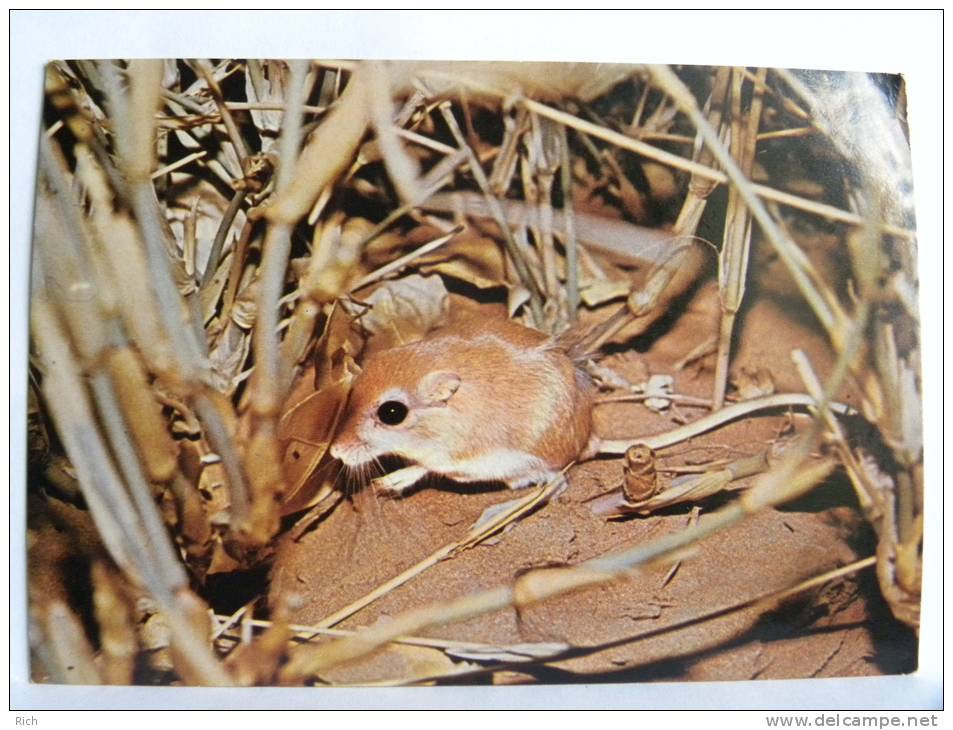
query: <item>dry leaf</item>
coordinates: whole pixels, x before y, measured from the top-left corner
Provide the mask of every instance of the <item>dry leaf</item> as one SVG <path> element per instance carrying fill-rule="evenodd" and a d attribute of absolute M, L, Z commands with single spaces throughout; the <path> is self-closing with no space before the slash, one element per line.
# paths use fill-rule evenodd
<path fill-rule="evenodd" d="M 349 379 L 330 384 L 321 390 L 313 391 L 302 397 L 301 393 L 313 387 L 308 378 L 303 378 L 300 386 L 292 394 L 293 405 L 285 411 L 279 423 L 278 438 L 283 451 L 283 469 L 288 485 L 288 491 L 284 498 L 283 512 L 287 514 L 306 507 L 321 485 L 310 479 L 326 455 L 344 409 L 350 387 Z"/>
<path fill-rule="evenodd" d="M 336 303 L 328 316 L 324 331 L 315 347 L 313 383 L 316 390 L 321 390 L 329 385 L 351 377 L 358 371 L 354 360 L 364 348 L 364 338 L 355 321 L 355 315 L 348 313 L 340 303 Z"/>
<path fill-rule="evenodd" d="M 444 323 L 449 309 L 448 293 L 442 279 L 436 275 L 425 277 L 416 274 L 386 282 L 363 301 L 372 308 L 361 316 L 361 324 L 367 332 L 375 337 L 375 344 L 380 347 L 400 345 L 419 340 L 433 329 Z M 357 307 L 353 304 L 348 304 L 357 315 Z"/>
<path fill-rule="evenodd" d="M 583 282 L 580 288 L 580 296 L 584 304 L 589 307 L 596 307 L 611 301 L 625 298 L 629 295 L 633 283 L 625 281 L 601 280 L 591 279 Z"/>
<path fill-rule="evenodd" d="M 508 281 L 505 255 L 497 242 L 491 239 L 464 232 L 432 254 L 421 257 L 418 261 L 418 267 L 424 274 L 437 273 L 462 280 L 482 289 L 489 289 L 507 285 Z M 433 229 L 423 229 L 429 232 Z"/>
<path fill-rule="evenodd" d="M 179 466 L 188 482 L 195 487 L 204 500 L 206 513 L 214 519 L 216 515 L 226 512 L 230 503 L 225 472 L 219 459 L 204 441 L 193 441 L 184 439 L 178 441 L 180 450 Z"/>
<path fill-rule="evenodd" d="M 287 514 L 308 507 L 322 485 L 320 481 L 311 478 L 324 459 L 346 404 L 351 382 L 358 370 L 354 360 L 364 346 L 363 338 L 358 331 L 352 316 L 336 303 L 325 325 L 325 330 L 315 348 L 314 365 L 303 373 L 287 399 L 278 426 L 277 436 L 282 452 L 282 466 L 288 490 L 283 499 L 282 513 Z"/>
<path fill-rule="evenodd" d="M 289 78 L 289 72 L 287 62 L 275 60 L 262 61 L 250 59 L 247 61 L 249 72 L 245 76 L 245 92 L 249 102 L 268 102 L 281 104 L 285 102 Z M 261 152 L 269 152 L 275 145 L 284 115 L 283 110 L 261 110 L 251 109 L 250 113 L 261 142 Z M 261 134 L 266 131 L 270 134 Z"/>
<path fill-rule="evenodd" d="M 226 395 L 231 395 L 239 385 L 245 374 L 242 369 L 248 357 L 251 347 L 251 329 L 239 323 L 238 318 L 232 317 L 228 322 L 209 353 L 209 360 L 216 377 L 216 385 L 218 390 Z M 236 311 L 240 311 L 242 307 L 242 302 L 236 302 L 239 306 Z"/>

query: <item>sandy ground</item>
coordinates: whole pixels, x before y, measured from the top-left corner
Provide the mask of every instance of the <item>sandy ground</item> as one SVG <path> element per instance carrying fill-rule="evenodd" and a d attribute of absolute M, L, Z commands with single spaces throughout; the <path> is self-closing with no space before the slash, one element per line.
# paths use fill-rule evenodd
<path fill-rule="evenodd" d="M 807 497 L 778 510 L 767 510 L 698 544 L 672 574 L 670 564 L 647 567 L 627 580 L 580 591 L 518 610 L 511 608 L 427 631 L 426 636 L 499 645 L 559 641 L 577 650 L 551 665 L 469 675 L 462 680 L 473 682 L 570 681 L 577 676 L 615 680 L 687 679 L 708 680 L 846 676 L 904 672 L 915 669 L 916 638 L 888 614 L 870 571 L 834 581 L 782 603 L 761 604 L 711 617 L 717 612 L 873 554 L 874 542 L 845 479 L 837 474 Z M 284 541 L 271 572 L 270 603 L 292 601 L 295 623 L 314 624 L 446 545 L 460 539 L 487 508 L 520 495 L 499 487 L 472 488 L 435 481 L 399 500 L 386 499 L 365 488 L 340 503 L 316 528 Z M 340 623 L 339 628 L 355 628 L 385 621 L 401 612 L 507 584 L 531 568 L 571 565 L 684 529 L 692 518 L 692 505 L 673 506 L 656 515 L 609 520 L 593 513 L 591 500 L 618 486 L 623 473 L 620 459 L 597 459 L 570 469 L 568 490 L 501 535 L 440 562 Z M 795 345 L 807 353 L 819 375 L 827 372 L 833 361 L 823 338 L 781 301 L 761 297 L 744 318 L 732 372 L 757 367 L 769 370 L 778 392 L 803 390 L 788 354 Z M 644 350 L 608 356 L 602 363 L 624 375 L 673 374 L 676 392 L 705 398 L 711 390 L 710 358 L 677 371 L 672 368 L 718 313 L 711 288 L 702 288 L 667 330 Z M 741 421 L 658 454 L 662 465 L 674 466 L 757 453 L 791 425 L 788 414 L 779 412 Z M 658 433 L 674 426 L 676 415 L 692 420 L 705 411 L 685 407 L 659 415 L 636 402 L 599 405 L 595 418 L 597 433 L 610 439 Z M 386 681 L 427 672 L 425 650 L 400 649 L 386 650 L 322 675 L 324 680 L 347 683 Z M 730 491 L 698 503 L 698 519 L 734 498 Z M 793 418 L 795 431 L 807 426 L 806 415 Z"/>

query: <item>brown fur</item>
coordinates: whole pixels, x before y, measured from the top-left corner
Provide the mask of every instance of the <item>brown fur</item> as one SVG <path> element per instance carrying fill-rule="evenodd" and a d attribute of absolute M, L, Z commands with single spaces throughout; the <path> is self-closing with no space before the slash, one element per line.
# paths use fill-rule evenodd
<path fill-rule="evenodd" d="M 492 475 L 494 453 L 513 452 L 535 456 L 548 471 L 556 472 L 581 455 L 590 441 L 592 402 L 591 384 L 562 348 L 546 335 L 508 320 L 470 318 L 459 318 L 418 342 L 377 353 L 369 358 L 354 385 L 346 419 L 336 443 L 351 444 L 361 440 L 358 430 L 371 419 L 382 401 L 396 389 L 408 395 L 412 414 L 398 435 L 392 430 L 382 436 L 402 439 L 400 445 L 387 448 L 366 438 L 372 448 L 397 454 L 452 478 L 473 482 Z M 460 379 L 459 387 L 445 402 L 427 403 L 419 388 L 424 377 L 437 372 L 453 373 Z"/>

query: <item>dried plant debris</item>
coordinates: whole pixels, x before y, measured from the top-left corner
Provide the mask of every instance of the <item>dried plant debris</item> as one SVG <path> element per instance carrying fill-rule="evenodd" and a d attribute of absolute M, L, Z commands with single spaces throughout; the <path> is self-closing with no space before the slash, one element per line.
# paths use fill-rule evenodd
<path fill-rule="evenodd" d="M 901 77 L 763 69 L 533 63 L 428 63 L 196 59 L 51 62 L 47 68 L 34 232 L 29 411 L 28 552 L 32 674 L 38 682 L 209 685 L 367 685 L 838 676 L 905 672 L 915 669 L 924 511 L 915 237 Z M 374 433 L 414 427 L 424 446 L 370 448 L 354 470 L 332 457 L 367 361 L 388 352 L 391 377 L 426 363 L 427 378 L 386 391 L 373 420 Z M 563 378 L 580 408 L 546 421 L 548 378 Z M 476 371 L 493 410 L 468 397 Z M 442 412 L 442 432 L 428 432 L 422 409 Z M 449 336 L 464 355 L 444 357 Z M 573 433 L 573 453 L 554 447 Z"/>

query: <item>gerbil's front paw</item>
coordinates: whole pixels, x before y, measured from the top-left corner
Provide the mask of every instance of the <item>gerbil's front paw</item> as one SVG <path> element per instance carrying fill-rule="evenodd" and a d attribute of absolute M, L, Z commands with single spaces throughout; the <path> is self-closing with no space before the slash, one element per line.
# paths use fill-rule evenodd
<path fill-rule="evenodd" d="M 427 474 L 427 470 L 419 466 L 410 466 L 374 479 L 371 484 L 375 492 L 393 497 L 401 497 L 406 490 L 415 484 Z"/>

